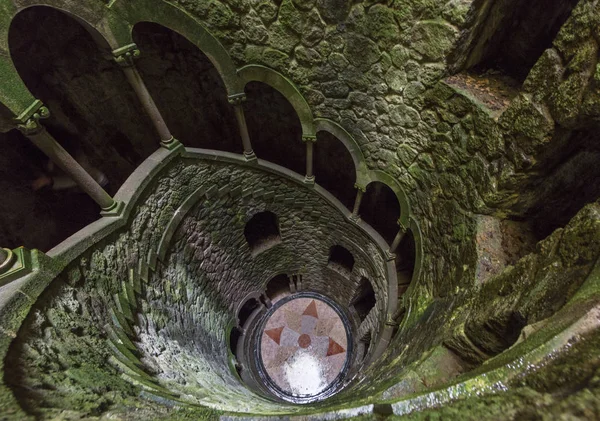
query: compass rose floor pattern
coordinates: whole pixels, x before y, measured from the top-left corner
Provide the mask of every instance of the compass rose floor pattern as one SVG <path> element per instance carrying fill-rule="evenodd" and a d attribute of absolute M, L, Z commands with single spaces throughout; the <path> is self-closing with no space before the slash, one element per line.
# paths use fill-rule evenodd
<path fill-rule="evenodd" d="M 289 301 L 276 310 L 266 323 L 261 339 L 261 357 L 266 372 L 273 382 L 283 391 L 294 396 L 314 396 L 325 390 L 337 377 L 343 368 L 347 357 L 347 348 L 348 340 L 345 327 L 340 317 L 333 308 L 321 300 L 312 298 L 298 298 Z"/>

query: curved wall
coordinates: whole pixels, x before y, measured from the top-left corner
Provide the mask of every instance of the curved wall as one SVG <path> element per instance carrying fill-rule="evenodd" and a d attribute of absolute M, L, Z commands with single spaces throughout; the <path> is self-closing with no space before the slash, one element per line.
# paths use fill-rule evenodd
<path fill-rule="evenodd" d="M 332 418 L 393 411 L 399 416 L 465 397 L 470 418 L 501 417 L 525 418 L 547 409 L 549 416 L 571 410 L 549 400 L 548 395 L 564 397 L 566 383 L 572 385 L 574 409 L 595 403 L 581 394 L 598 389 L 593 380 L 598 361 L 586 357 L 597 351 L 598 256 L 600 232 L 597 185 L 597 168 L 585 164 L 595 156 L 599 95 L 595 78 L 598 56 L 595 28 L 600 16 L 595 1 L 582 0 L 519 88 L 494 78 L 495 73 L 447 75 L 446 61 L 452 46 L 478 34 L 489 18 L 489 2 L 453 1 L 393 2 L 388 5 L 357 2 L 340 7 L 339 1 L 181 1 L 130 0 L 74 2 L 67 0 L 3 1 L 6 13 L 0 16 L 0 64 L 5 78 L 0 87 L 2 131 L 23 123 L 33 98 L 15 73 L 6 42 L 11 19 L 19 10 L 38 3 L 52 3 L 89 22 L 114 49 L 132 43 L 131 29 L 139 21 L 156 21 L 179 32 L 204 51 L 219 72 L 232 103 L 242 98 L 244 82 L 235 67 L 264 71 L 258 76 L 296 99 L 307 141 L 325 119 L 334 124 L 357 162 L 357 189 L 363 189 L 372 181 L 385 181 L 395 192 L 403 209 L 400 224 L 414 233 L 417 250 L 413 282 L 396 304 L 396 285 L 390 282 L 382 348 L 391 340 L 384 357 L 360 373 L 357 384 L 311 412 L 362 406 L 354 412 L 338 412 Z M 173 415 L 161 404 L 196 398 L 216 407 L 223 404 L 222 387 L 203 398 L 187 393 L 185 384 L 193 375 L 184 363 L 184 378 L 173 372 L 157 382 L 160 365 L 143 362 L 131 340 L 138 341 L 134 311 L 141 315 L 149 308 L 143 293 L 169 252 L 164 233 L 170 229 L 178 242 L 176 227 L 195 226 L 193 211 L 183 224 L 170 222 L 198 187 L 196 178 L 184 175 L 176 189 L 168 182 L 141 198 L 152 205 L 129 206 L 113 220 L 104 217 L 47 254 L 31 252 L 32 272 L 3 287 L 0 316 L 0 356 L 11 350 L 3 366 L 0 404 L 14 411 L 13 392 L 28 411 L 51 419 L 67 407 L 92 417 L 119 408 L 151 408 L 168 417 Z M 570 205 L 540 224 L 551 231 L 561 221 L 571 221 L 535 246 L 521 248 L 505 227 L 517 220 L 544 217 L 560 208 L 547 206 L 548 199 L 564 198 Z M 229 307 L 215 298 L 200 319 L 185 322 L 189 328 L 234 319 Z M 171 313 L 156 317 L 160 326 L 177 325 L 188 288 L 160 287 L 173 293 Z M 488 401 L 479 397 L 508 389 L 505 405 L 495 405 L 495 412 L 471 410 Z M 141 165 L 134 177 L 151 180 L 166 152 L 162 151 Z M 138 325 L 165 342 L 183 335 L 174 328 L 156 330 L 142 318 Z M 226 355 L 221 349 L 214 369 L 202 358 L 202 367 L 224 376 L 220 385 L 232 379 L 225 368 Z M 116 197 L 131 205 L 144 189 L 127 182 Z M 292 413 L 299 408 L 276 408 L 257 399 L 257 412 Z M 187 342 L 186 356 L 211 350 Z M 502 256 L 506 242 L 517 247 L 510 260 Z M 69 266 L 36 303 L 37 297 L 67 264 Z M 178 396 L 161 386 L 160 381 L 178 386 Z M 156 405 L 138 399 L 138 394 L 162 402 Z M 206 196 L 208 201 L 223 199 L 213 192 Z M 568 165 L 561 165 L 568 154 L 574 154 Z"/>
<path fill-rule="evenodd" d="M 348 220 L 348 211 L 335 199 L 318 187 L 306 186 L 300 177 L 269 163 L 249 165 L 236 156 L 201 150 L 189 150 L 181 156 L 177 152 L 152 179 L 133 211 L 130 224 L 87 250 L 59 275 L 28 317 L 8 358 L 17 362 L 8 378 L 24 408 L 33 407 L 39 388 L 38 379 L 49 376 L 58 384 L 64 384 L 76 370 L 82 370 L 80 361 L 88 352 L 96 367 L 87 367 L 108 383 L 115 381 L 128 392 L 116 373 L 124 370 L 129 381 L 143 388 L 145 382 L 181 401 L 230 411 L 262 413 L 281 410 L 282 406 L 256 396 L 241 383 L 233 368 L 228 342 L 238 307 L 249 294 L 263 292 L 272 275 L 283 272 L 302 276 L 302 290 L 321 292 L 347 307 L 363 275 L 370 280 L 376 292 L 377 304 L 364 324 L 353 329 L 372 330 L 374 344 L 380 339 L 386 315 L 390 274 L 384 257 L 384 241 L 369 228 Z M 244 227 L 254 214 L 267 209 L 277 215 L 282 242 L 254 256 L 244 236 Z M 355 262 L 352 273 L 342 274 L 328 266 L 329 250 L 336 244 L 344 245 L 353 255 Z M 47 341 L 52 350 L 70 348 L 78 341 L 95 344 L 95 349 L 70 350 L 65 358 L 42 349 Z M 76 389 L 86 397 L 100 391 L 85 390 L 85 382 L 76 381 Z M 60 322 L 53 319 L 54 314 L 60 315 Z M 156 253 L 163 247 L 166 253 Z"/>

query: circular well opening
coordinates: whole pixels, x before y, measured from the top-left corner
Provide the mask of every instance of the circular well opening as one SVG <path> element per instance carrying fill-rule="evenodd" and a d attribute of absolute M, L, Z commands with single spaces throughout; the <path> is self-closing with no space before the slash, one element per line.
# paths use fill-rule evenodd
<path fill-rule="evenodd" d="M 352 346 L 351 334 L 347 318 L 335 303 L 319 294 L 309 293 L 300 293 L 278 301 L 265 316 L 262 326 L 258 331 L 258 342 L 257 353 L 259 373 L 273 394 L 287 401 L 298 403 L 307 403 L 326 398 L 338 390 L 347 369 Z"/>

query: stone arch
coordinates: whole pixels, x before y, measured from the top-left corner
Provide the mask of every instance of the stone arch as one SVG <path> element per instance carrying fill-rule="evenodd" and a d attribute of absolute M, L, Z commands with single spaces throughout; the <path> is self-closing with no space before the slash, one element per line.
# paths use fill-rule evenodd
<path fill-rule="evenodd" d="M 376 295 L 371 282 L 367 277 L 361 276 L 358 286 L 352 299 L 351 303 L 360 319 L 361 323 L 365 320 L 371 311 L 376 305 Z"/>
<path fill-rule="evenodd" d="M 398 199 L 394 191 L 385 183 L 378 181 L 372 181 L 367 186 L 361 200 L 358 214 L 360 219 L 376 230 L 390 248 L 399 230 L 399 225 L 404 226 L 400 221 L 402 210 Z"/>
<path fill-rule="evenodd" d="M 250 82 L 261 82 L 267 84 L 281 93 L 290 103 L 299 117 L 302 128 L 302 137 L 312 139 L 316 136 L 316 130 L 313 115 L 309 105 L 293 82 L 274 70 L 260 65 L 248 65 L 238 69 L 238 74 L 245 85 Z"/>
<path fill-rule="evenodd" d="M 369 181 L 366 159 L 359 145 L 352 135 L 347 132 L 341 125 L 331 120 L 323 118 L 317 118 L 314 122 L 316 132 L 328 132 L 337 138 L 346 148 L 350 154 L 354 163 L 356 174 L 356 184 L 362 188 L 365 188 Z"/>
<path fill-rule="evenodd" d="M 28 8 L 37 7 L 49 7 L 65 14 L 77 21 L 91 36 L 101 49 L 108 51 L 119 47 L 119 43 L 113 32 L 112 25 L 123 27 L 125 23 L 117 17 L 111 15 L 109 20 L 107 10 L 97 3 L 89 2 L 84 4 L 71 2 L 64 0 L 30 0 L 24 2 L 17 14 Z"/>
<path fill-rule="evenodd" d="M 123 33 L 123 28 L 127 27 L 126 22 L 108 10 L 103 4 L 98 2 L 76 3 L 65 0 L 23 0 L 17 7 L 12 1 L 2 0 L 0 4 L 4 12 L 0 17 L 0 72 L 3 76 L 3 83 L 0 87 L 0 103 L 8 108 L 15 118 L 26 114 L 28 109 L 36 100 L 24 83 L 18 73 L 10 56 L 9 41 L 9 32 L 11 23 L 15 16 L 24 10 L 33 7 L 49 7 L 65 14 L 77 21 L 91 36 L 101 49 L 110 50 L 119 46 L 117 33 Z"/>
<path fill-rule="evenodd" d="M 338 271 L 343 273 L 350 274 L 352 273 L 355 263 L 355 259 L 352 253 L 346 248 L 338 244 L 334 244 L 330 249 L 328 260 L 328 266 L 334 268 Z"/>
<path fill-rule="evenodd" d="M 2 31 L 0 38 L 0 50 L 4 50 L 8 51 L 8 32 L 11 22 L 17 14 L 28 8 L 35 7 L 47 7 L 52 8 L 68 15 L 78 21 L 90 34 L 99 45 L 106 48 L 117 48 L 119 45 L 119 38 L 118 34 L 124 30 L 127 26 L 125 21 L 116 14 L 99 2 L 74 2 L 67 0 L 21 0 L 16 7 L 13 2 L 9 0 L 1 0 L 0 5 L 4 3 L 3 9 L 12 12 L 0 17 L 0 27 Z"/>
<path fill-rule="evenodd" d="M 236 119 L 234 108 L 228 101 L 227 91 L 220 73 L 205 53 L 187 38 L 177 32 L 158 23 L 145 21 L 136 23 L 132 30 L 133 40 L 141 53 L 135 62 L 136 68 L 170 131 L 175 138 L 187 147 L 211 149 L 241 154 L 243 149 L 239 126 Z"/>
<path fill-rule="evenodd" d="M 366 187 L 373 182 L 379 182 L 388 186 L 395 194 L 400 205 L 400 213 L 399 224 L 403 227 L 408 227 L 410 215 L 410 206 L 408 198 L 402 188 L 391 175 L 379 170 L 374 170 L 369 172 L 369 182 Z"/>
<path fill-rule="evenodd" d="M 235 310 L 236 325 L 241 328 L 243 327 L 253 313 L 262 307 L 261 300 L 261 292 L 251 292 L 239 303 Z"/>
<path fill-rule="evenodd" d="M 12 20 L 17 13 L 27 8 L 35 6 L 47 6 L 65 13 L 77 20 L 92 36 L 101 47 L 113 50 L 133 43 L 132 31 L 135 24 L 144 21 L 160 24 L 182 35 L 202 50 L 217 69 L 226 87 L 229 96 L 243 95 L 243 84 L 237 74 L 235 66 L 226 50 L 214 36 L 203 26 L 201 22 L 182 9 L 166 2 L 156 2 L 148 0 L 136 0 L 134 7 L 128 2 L 116 2 L 109 7 L 99 2 L 76 3 L 65 0 L 24 0 L 18 8 L 12 2 L 4 0 L 0 4 L 7 3 L 4 9 L 10 12 L 0 16 L 0 27 L 3 31 L 0 35 L 0 68 L 5 79 L 12 78 L 17 83 L 20 79 L 11 67 L 10 59 L 4 59 L 5 53 L 8 58 L 8 29 Z M 20 93 L 19 84 L 9 83 L 2 86 L 11 85 L 11 92 L 0 92 L 0 102 L 4 103 L 17 116 L 33 101 L 22 88 Z M 21 100 L 14 104 L 16 98 Z"/>
<path fill-rule="evenodd" d="M 396 325 L 393 330 L 392 337 L 393 339 L 399 330 L 399 326 L 406 315 L 408 303 L 405 298 L 410 297 L 421 276 L 423 257 L 423 248 L 422 233 L 419 224 L 412 215 L 409 219 L 409 224 L 406 235 L 411 234 L 414 248 L 414 260 L 413 264 L 412 275 L 407 283 L 402 283 L 401 274 L 397 273 L 397 283 L 395 290 L 395 294 L 389 296 L 391 297 L 397 296 L 398 300 L 390 299 L 390 302 L 396 302 L 397 306 L 391 316 Z"/>
<path fill-rule="evenodd" d="M 244 228 L 244 235 L 253 256 L 255 256 L 273 247 L 281 242 L 281 234 L 277 215 L 269 211 L 264 211 L 255 214 L 248 220 Z"/>
<path fill-rule="evenodd" d="M 209 59 L 216 68 L 220 75 L 230 97 L 243 94 L 244 85 L 236 72 L 236 68 L 228 53 L 222 45 L 204 26 L 198 19 L 179 7 L 163 1 L 143 0 L 136 0 L 134 5 L 128 4 L 132 2 L 117 2 L 110 9 L 124 16 L 129 24 L 129 43 L 133 42 L 131 32 L 136 24 L 140 22 L 150 22 L 159 24 L 181 35 L 197 46 Z"/>
<path fill-rule="evenodd" d="M 415 257 L 413 273 L 410 285 L 414 285 L 420 279 L 423 259 L 423 244 L 422 233 L 419 225 L 412 215 L 409 219 L 409 229 L 413 235 L 415 248 Z"/>
<path fill-rule="evenodd" d="M 91 36 L 90 24 L 82 24 L 82 19 L 75 19 L 73 13 L 65 12 L 59 8 L 43 6 L 31 6 L 21 10 L 12 21 L 9 33 L 9 45 L 12 61 L 23 82 L 33 95 L 41 100 L 50 111 L 50 118 L 42 124 L 72 157 L 82 162 L 88 162 L 106 176 L 108 194 L 113 194 L 143 160 L 156 150 L 157 145 L 153 139 L 153 129 L 122 69 L 115 64 L 107 52 L 111 47 L 105 38 L 98 46 L 98 38 L 103 35 Z M 34 24 L 37 30 L 30 30 Z M 31 55 L 32 47 L 36 53 Z"/>
<path fill-rule="evenodd" d="M 258 81 L 251 81 L 244 87 L 247 95 L 247 100 L 243 105 L 246 123 L 254 152 L 259 160 L 264 160 L 283 167 L 299 175 L 305 175 L 307 166 L 307 144 L 301 141 L 303 133 L 303 127 L 297 113 L 287 97 L 278 90 L 266 83 Z"/>
<path fill-rule="evenodd" d="M 291 280 L 287 274 L 283 273 L 279 273 L 279 274 L 272 276 L 266 284 L 264 290 L 265 288 L 265 294 L 269 299 L 273 301 L 282 297 L 288 295 L 292 293 L 290 286 Z"/>

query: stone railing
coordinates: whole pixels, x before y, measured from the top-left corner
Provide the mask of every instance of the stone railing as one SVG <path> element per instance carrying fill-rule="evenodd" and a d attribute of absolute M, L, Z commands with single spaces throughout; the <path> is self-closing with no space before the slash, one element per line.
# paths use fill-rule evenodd
<path fill-rule="evenodd" d="M 0 256 L 0 291 L 0 327 L 0 357 L 5 358 L 10 345 L 21 325 L 43 291 L 67 268 L 100 245 L 104 245 L 132 224 L 140 207 L 155 188 L 157 178 L 181 162 L 193 162 L 220 163 L 259 172 L 282 179 L 324 202 L 334 209 L 347 224 L 373 243 L 378 250 L 378 257 L 370 256 L 368 266 L 383 268 L 384 279 L 372 279 L 377 290 L 378 304 L 374 309 L 379 317 L 367 319 L 378 321 L 370 328 L 374 329 L 372 345 L 364 363 L 368 365 L 382 354 L 391 338 L 393 327 L 386 323 L 395 313 L 397 280 L 393 260 L 388 260 L 388 244 L 375 230 L 359 219 L 353 218 L 351 212 L 333 196 L 317 184 L 306 184 L 304 177 L 285 168 L 260 160 L 248 161 L 244 156 L 210 150 L 186 149 L 181 145 L 173 149 L 161 148 L 145 161 L 127 180 L 116 195 L 115 200 L 123 204 L 119 215 L 106 215 L 73 235 L 46 253 L 22 248 L 14 250 L 0 249 Z M 249 194 L 235 185 L 223 185 L 201 191 L 197 190 L 181 199 L 178 206 L 173 208 L 170 217 L 161 218 L 162 224 L 152 238 L 157 240 L 143 247 L 144 253 L 137 256 L 137 265 L 129 271 L 129 277 L 122 282 L 117 282 L 122 288 L 114 292 L 112 314 L 113 325 L 108 330 L 108 336 L 113 348 L 117 365 L 137 384 L 149 392 L 176 399 L 141 370 L 141 365 L 131 350 L 131 339 L 127 333 L 133 331 L 127 320 L 131 313 L 139 310 L 142 284 L 149 282 L 158 265 L 164 262 L 173 235 L 179 224 L 196 203 L 202 200 Z M 258 198 L 280 201 L 284 199 L 257 186 L 253 194 Z M 289 203 L 298 210 L 298 204 Z M 302 211 L 310 213 L 310 208 Z"/>

